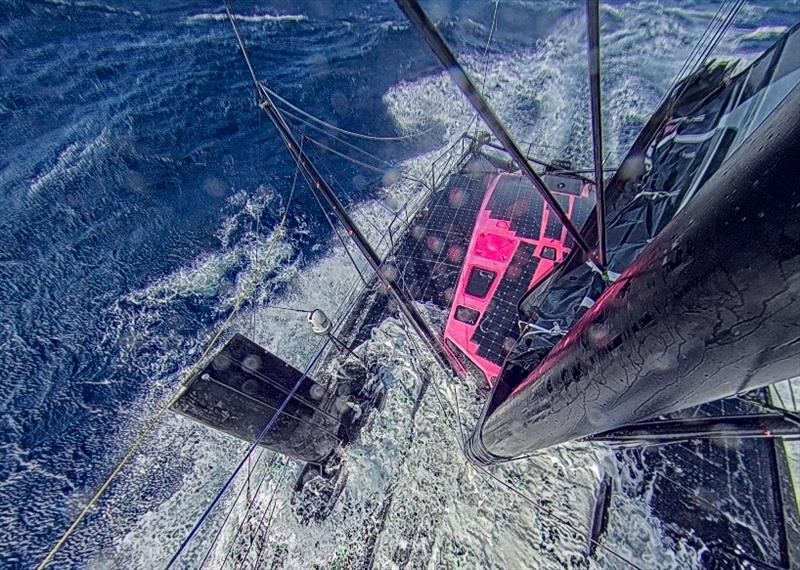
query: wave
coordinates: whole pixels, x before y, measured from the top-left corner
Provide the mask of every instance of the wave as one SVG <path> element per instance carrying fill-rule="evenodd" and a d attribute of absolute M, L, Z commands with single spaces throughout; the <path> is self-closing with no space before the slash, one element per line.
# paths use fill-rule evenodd
<path fill-rule="evenodd" d="M 303 15 L 292 15 L 294 14 L 280 15 L 263 14 L 257 15 L 247 15 L 233 14 L 237 20 L 251 23 L 268 22 L 299 22 L 308 20 L 307 16 Z M 222 21 L 227 21 L 228 17 L 226 13 L 203 13 L 187 17 L 187 21 L 192 23 L 196 22 L 211 21 L 219 22 Z"/>
<path fill-rule="evenodd" d="M 773 40 L 785 32 L 789 28 L 786 26 L 778 25 L 776 26 L 765 26 L 759 27 L 752 31 L 739 37 L 741 41 L 756 41 Z"/>
<path fill-rule="evenodd" d="M 407 422 L 414 404 L 398 387 L 418 389 L 427 370 L 436 368 L 416 351 L 397 321 L 389 319 L 374 329 L 370 340 L 361 349 L 379 362 L 390 391 L 384 408 L 361 438 L 345 450 L 349 481 L 332 516 L 320 525 L 301 526 L 290 508 L 277 508 L 265 554 L 268 561 L 278 561 L 289 551 L 286 567 L 326 566 L 344 556 L 363 557 L 369 544 L 374 505 L 392 495 L 392 508 L 387 511 L 383 536 L 374 553 L 376 567 L 387 567 L 400 558 L 474 567 L 512 567 L 521 560 L 535 561 L 538 567 L 556 567 L 582 557 L 583 542 L 561 524 L 479 474 L 466 469 L 456 444 L 455 424 L 442 411 L 432 393 L 422 401 L 414 426 Z M 313 348 L 304 318 L 263 307 L 270 303 L 291 307 L 322 308 L 331 315 L 356 278 L 343 250 L 333 238 L 326 246 L 327 256 L 301 270 L 278 271 L 269 281 L 291 278 L 287 293 L 278 300 L 268 294 L 275 288 L 265 282 L 251 311 L 242 315 L 232 327 L 251 334 L 259 343 L 300 368 Z M 549 502 L 555 512 L 566 513 L 582 528 L 586 526 L 605 451 L 598 447 L 576 444 L 556 449 L 529 460 L 497 468 L 498 477 L 537 491 L 537 501 Z M 543 129 L 565 142 L 570 132 L 562 125 L 578 113 L 581 93 L 572 89 L 584 78 L 570 76 L 548 61 L 564 48 L 553 42 L 544 56 L 537 51 L 504 59 L 490 71 L 486 84 L 495 86 L 492 100 L 505 116 L 521 117 L 519 93 L 543 87 L 548 111 L 557 111 L 554 119 L 535 121 L 519 129 L 529 135 Z M 222 478 L 222 470 L 201 478 L 187 475 L 177 494 L 115 542 L 114 561 L 147 560 L 156 566 L 181 538 L 174 522 L 196 519 L 194 500 L 211 494 Z M 444 128 L 443 144 L 460 135 L 472 116 L 443 73 L 396 85 L 385 97 L 391 115 L 404 133 L 419 128 L 420 118 L 433 116 Z M 173 296 L 164 291 L 193 296 L 207 292 L 224 304 L 224 296 L 210 286 L 226 271 L 222 252 L 213 258 L 201 258 L 141 293 L 155 305 Z M 387 226 L 389 214 L 384 203 L 412 199 L 417 187 L 403 180 L 383 190 L 383 199 L 360 204 L 352 214 L 373 243 L 378 242 L 378 229 Z M 617 540 L 624 541 L 629 518 L 637 519 L 642 541 L 653 546 L 654 555 L 672 546 L 658 541 L 660 531 L 647 516 L 646 503 L 634 502 L 621 517 L 611 518 Z M 458 398 L 469 425 L 481 410 L 470 385 L 455 385 L 441 376 L 433 381 L 440 386 L 448 386 L 441 395 L 453 406 Z M 239 504 L 210 557 L 216 566 L 240 541 L 235 531 L 247 516 Z M 200 466 L 184 465 L 190 473 L 205 473 L 206 463 L 231 463 L 230 450 L 192 444 Z M 248 224 L 233 217 L 216 233 L 228 251 L 242 251 L 246 240 L 237 229 Z M 186 559 L 199 560 L 223 514 L 233 504 L 233 491 Z M 439 151 L 428 152 L 399 165 L 403 172 L 425 174 Z M 497 529 L 510 538 L 525 532 L 526 540 L 504 540 L 497 549 L 484 548 L 486 529 Z M 257 512 L 278 485 L 281 503 L 291 491 L 273 477 L 255 503 Z M 237 194 L 230 198 L 230 206 L 240 206 L 243 218 L 253 205 Z M 246 528 L 247 541 L 259 544 L 266 541 L 260 528 Z M 688 551 L 672 566 L 689 567 L 694 552 Z M 174 417 L 174 423 L 188 429 L 188 421 Z M 415 433 L 410 449 L 406 447 L 408 433 Z M 480 60 L 472 58 L 467 65 L 476 69 Z M 139 484 L 146 488 L 148 480 L 142 475 Z M 244 271 L 243 259 L 233 264 Z M 290 480 L 299 467 L 292 465 Z M 636 542 L 629 549 L 644 548 Z M 521 78 L 518 69 L 528 70 Z"/>
<path fill-rule="evenodd" d="M 31 180 L 29 188 L 31 193 L 36 194 L 53 185 L 66 183 L 72 177 L 84 172 L 96 159 L 97 153 L 107 148 L 110 138 L 110 128 L 104 127 L 100 133 L 90 140 L 76 141 L 68 144 L 59 151 L 54 164 L 38 174 Z M 83 121 L 79 124 L 70 128 L 71 132 L 79 135 L 87 135 L 91 128 L 87 121 Z"/>
<path fill-rule="evenodd" d="M 141 17 L 145 15 L 140 12 L 135 10 L 126 10 L 103 4 L 81 1 L 75 1 L 71 2 L 64 0 L 45 0 L 47 3 L 61 6 L 81 8 L 103 12 L 109 14 L 121 14 L 130 16 Z"/>
<path fill-rule="evenodd" d="M 227 198 L 227 206 L 235 211 L 222 220 L 220 226 L 214 233 L 220 243 L 220 249 L 202 254 L 171 273 L 126 296 L 126 301 L 139 306 L 152 309 L 160 305 L 169 305 L 182 298 L 212 298 L 217 311 L 227 310 L 252 288 L 255 281 L 261 277 L 286 270 L 296 252 L 277 227 L 271 230 L 263 228 L 255 232 L 266 207 L 274 201 L 277 195 L 269 188 L 262 186 L 249 195 L 242 190 Z M 263 258 L 267 251 L 271 252 L 270 258 Z M 282 205 L 275 210 L 282 211 Z"/>

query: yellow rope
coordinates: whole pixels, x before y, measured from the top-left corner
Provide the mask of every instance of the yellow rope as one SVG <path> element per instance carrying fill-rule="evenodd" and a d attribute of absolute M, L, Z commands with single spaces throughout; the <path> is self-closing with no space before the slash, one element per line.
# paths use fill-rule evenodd
<path fill-rule="evenodd" d="M 137 437 L 114 469 L 105 480 L 91 499 L 84 507 L 70 526 L 37 567 L 37 570 L 42 570 L 49 564 L 78 526 L 105 493 L 112 482 L 135 453 L 171 405 L 178 399 L 185 389 L 188 382 L 193 376 L 216 343 L 228 327 L 246 299 L 253 293 L 265 270 L 265 264 L 278 240 L 283 234 L 294 190 L 294 183 L 281 220 L 272 237 L 267 251 L 264 257 L 265 262 L 257 271 L 248 287 L 244 289 L 237 299 L 229 315 L 218 329 L 188 373 L 183 378 L 174 393 L 147 424 Z M 295 183 L 297 177 L 295 173 Z"/>

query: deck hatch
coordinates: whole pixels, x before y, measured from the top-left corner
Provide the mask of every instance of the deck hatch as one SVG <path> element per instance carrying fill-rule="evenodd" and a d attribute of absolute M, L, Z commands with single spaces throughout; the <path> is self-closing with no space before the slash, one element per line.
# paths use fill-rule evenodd
<path fill-rule="evenodd" d="M 469 279 L 465 289 L 466 293 L 472 296 L 480 298 L 485 298 L 494 282 L 497 275 L 495 272 L 477 267 L 473 267 L 471 270 Z"/>

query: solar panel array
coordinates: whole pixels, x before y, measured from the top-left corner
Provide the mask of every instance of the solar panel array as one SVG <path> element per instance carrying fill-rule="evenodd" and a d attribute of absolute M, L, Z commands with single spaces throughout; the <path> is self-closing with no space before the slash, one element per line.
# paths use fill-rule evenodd
<path fill-rule="evenodd" d="M 451 177 L 446 186 L 433 195 L 430 202 L 410 222 L 405 236 L 394 236 L 398 241 L 396 251 L 386 262 L 397 267 L 397 281 L 415 301 L 433 304 L 448 311 L 477 218 L 489 186 L 497 174 L 496 168 L 484 158 L 472 158 L 459 173 Z M 493 279 L 500 281 L 487 309 L 480 317 L 471 340 L 478 344 L 478 355 L 500 365 L 507 351 L 508 339 L 517 337 L 517 303 L 527 290 L 540 261 L 534 244 L 522 242 L 516 249 L 505 273 Z M 491 218 L 509 221 L 509 228 L 520 237 L 538 241 L 543 235 L 561 239 L 563 225 L 553 216 L 544 228 L 542 222 L 546 204 L 527 179 L 521 176 L 503 176 L 499 180 L 487 206 Z M 547 182 L 554 190 L 565 193 L 555 196 L 566 212 L 570 211 L 570 197 L 574 203 L 571 217 L 580 228 L 594 205 L 594 197 L 582 198 L 578 195 L 581 187 L 581 181 L 549 175 Z M 364 341 L 386 315 L 390 299 L 376 288 L 365 307 L 369 306 L 369 313 L 359 321 L 357 338 Z"/>
<path fill-rule="evenodd" d="M 394 257 L 403 285 L 415 301 L 431 302 L 444 309 L 448 309 L 477 216 L 488 187 L 496 171 L 487 161 L 473 160 L 473 165 L 457 175 L 452 177 L 446 187 L 433 197 L 431 203 L 411 224 L 409 234 Z"/>
<path fill-rule="evenodd" d="M 536 245 L 526 242 L 520 242 L 493 296 L 485 313 L 481 319 L 471 340 L 479 345 L 478 355 L 500 365 L 507 350 L 507 338 L 515 339 L 518 333 L 517 328 L 518 311 L 517 304 L 526 291 L 539 263 L 539 258 L 534 256 Z"/>

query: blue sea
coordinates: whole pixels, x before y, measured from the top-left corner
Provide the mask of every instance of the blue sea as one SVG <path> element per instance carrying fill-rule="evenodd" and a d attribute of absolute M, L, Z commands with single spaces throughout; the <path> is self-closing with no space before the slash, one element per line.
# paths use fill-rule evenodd
<path fill-rule="evenodd" d="M 221 4 L 209 2 L 54 0 L 0 2 L 0 485 L 0 567 L 29 568 L 41 560 L 177 384 L 263 263 L 268 268 L 232 328 L 249 334 L 300 368 L 315 342 L 294 316 L 262 310 L 267 303 L 334 306 L 354 276 L 314 198 L 299 179 L 284 236 L 273 236 L 292 186 L 295 167 L 273 128 L 257 108 L 253 87 Z M 315 148 L 311 153 L 363 224 L 393 196 L 385 172 L 413 171 L 458 138 L 474 117 L 393 2 L 311 1 L 236 2 L 232 4 L 259 77 L 288 101 L 347 130 L 383 136 L 422 135 L 398 141 L 351 140 L 378 158 L 355 155 L 379 168 L 367 169 Z M 587 165 L 590 155 L 582 2 L 501 0 L 489 49 L 495 3 L 475 0 L 424 2 L 446 37 L 476 77 L 515 134 L 539 145 L 542 155 Z M 163 565 L 238 459 L 242 445 L 169 414 L 55 560 L 63 567 L 151 567 Z M 622 157 L 719 6 L 703 2 L 608 3 L 603 5 L 606 129 L 611 162 Z M 800 19 L 798 2 L 747 2 L 715 55 L 750 60 Z M 286 547 L 318 549 L 316 557 L 290 556 L 282 562 L 287 568 L 331 561 L 339 546 L 330 527 Z M 686 558 L 664 554 L 664 566 L 680 566 Z M 501 557 L 482 560 L 490 567 L 514 562 Z M 278 245 L 269 260 L 261 258 L 274 239 Z M 432 564 L 423 551 L 411 559 Z M 407 200 L 411 188 L 395 192 Z"/>

